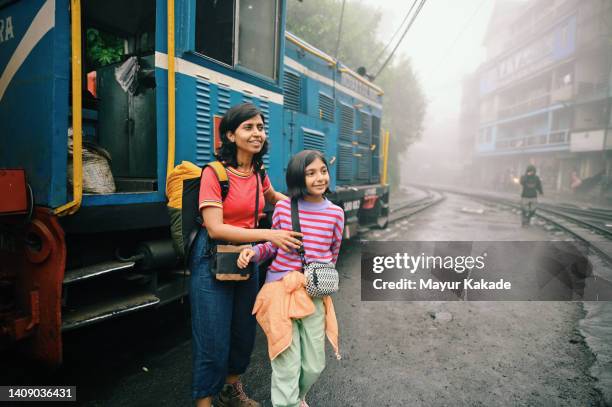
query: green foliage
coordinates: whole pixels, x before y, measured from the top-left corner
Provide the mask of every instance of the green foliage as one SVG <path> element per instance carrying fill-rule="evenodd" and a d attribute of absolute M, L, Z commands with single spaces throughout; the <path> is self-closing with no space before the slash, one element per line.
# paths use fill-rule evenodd
<path fill-rule="evenodd" d="M 124 44 L 123 39 L 117 37 L 112 35 L 101 32 L 95 29 L 89 28 L 86 32 L 86 52 L 88 65 L 93 68 L 101 67 L 112 63 L 119 62 L 123 56 Z"/>
<path fill-rule="evenodd" d="M 391 135 L 389 151 L 389 176 L 391 186 L 399 185 L 400 159 L 409 146 L 421 138 L 426 107 L 425 95 L 412 67 L 410 60 L 396 54 L 391 62 L 375 81 L 385 92 L 383 99 L 383 128 L 389 130 Z M 346 1 L 338 59 L 353 69 L 363 66 L 367 67 L 370 72 L 374 73 L 388 54 L 381 57 L 379 61 L 373 61 L 384 47 L 384 43 L 378 39 L 378 30 L 382 15 L 380 11 L 358 1 Z M 336 45 L 342 5 L 342 0 L 288 0 L 287 21 L 287 30 L 327 53 L 333 56 Z"/>
<path fill-rule="evenodd" d="M 289 0 L 287 14 L 287 30 L 334 57 L 342 5 L 342 0 L 306 0 L 302 2 L 295 0 Z M 340 61 L 354 69 L 360 66 L 368 66 L 374 56 L 372 50 L 380 50 L 382 46 L 376 37 L 381 18 L 381 12 L 359 2 L 347 1 L 344 14 L 338 57 Z"/>
<path fill-rule="evenodd" d="M 390 130 L 391 136 L 389 150 L 389 184 L 397 186 L 400 180 L 400 172 L 401 158 L 411 144 L 421 139 L 423 128 L 423 123 L 427 107 L 426 100 L 419 81 L 413 70 L 409 59 L 400 57 L 380 75 L 378 83 L 385 91 L 383 103 L 383 127 Z"/>

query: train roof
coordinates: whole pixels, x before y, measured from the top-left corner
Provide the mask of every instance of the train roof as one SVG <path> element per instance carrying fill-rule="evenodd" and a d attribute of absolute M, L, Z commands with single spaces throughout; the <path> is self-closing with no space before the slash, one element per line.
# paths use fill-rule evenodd
<path fill-rule="evenodd" d="M 378 96 L 382 96 L 385 92 L 381 88 L 370 81 L 331 56 L 312 45 L 302 39 L 287 31 L 286 30 L 285 35 L 288 42 L 292 44 L 296 47 L 312 55 L 329 67 L 335 67 L 341 74 L 341 75 L 350 77 L 354 80 L 358 81 L 361 85 L 368 88 Z M 290 47 L 286 47 L 288 51 Z"/>

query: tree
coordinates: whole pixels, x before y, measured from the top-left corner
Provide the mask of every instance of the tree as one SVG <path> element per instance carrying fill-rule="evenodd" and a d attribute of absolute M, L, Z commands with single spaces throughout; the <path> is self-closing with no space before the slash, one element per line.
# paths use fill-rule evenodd
<path fill-rule="evenodd" d="M 301 2 L 294 0 L 289 0 L 287 14 L 287 30 L 315 46 L 333 57 L 337 41 L 342 5 L 342 0 L 308 0 Z M 373 49 L 381 49 L 381 45 L 375 36 L 382 16 L 380 11 L 371 8 L 359 2 L 348 2 L 345 7 L 339 50 L 337 57 L 342 63 L 353 68 L 361 66 L 366 66 L 371 62 Z"/>
<path fill-rule="evenodd" d="M 401 156 L 410 145 L 421 138 L 426 106 L 425 97 L 408 58 L 394 56 L 392 61 L 377 79 L 375 83 L 382 87 L 385 92 L 383 99 L 383 128 L 388 129 L 391 133 L 389 164 L 390 185 L 395 186 L 399 185 L 399 171 Z M 380 11 L 358 1 L 347 1 L 343 17 L 341 39 L 337 57 L 342 63 L 354 69 L 363 66 L 373 69 L 382 62 L 372 60 L 384 46 L 377 35 L 382 15 Z M 333 56 L 337 41 L 342 5 L 342 0 L 289 0 L 287 12 L 287 30 L 327 53 Z M 383 55 L 381 59 L 385 59 L 388 55 Z"/>
<path fill-rule="evenodd" d="M 426 100 L 420 84 L 413 70 L 409 59 L 401 57 L 394 64 L 383 71 L 379 79 L 378 83 L 385 91 L 383 102 L 383 127 L 389 130 L 391 135 L 389 151 L 389 184 L 396 186 L 400 184 L 400 174 L 401 158 L 407 150 L 410 145 L 421 139 L 423 128 L 423 122 L 426 111 Z"/>

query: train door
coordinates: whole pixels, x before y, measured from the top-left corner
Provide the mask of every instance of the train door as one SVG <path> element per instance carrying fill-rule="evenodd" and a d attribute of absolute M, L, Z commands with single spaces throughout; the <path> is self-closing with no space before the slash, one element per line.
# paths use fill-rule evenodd
<path fill-rule="evenodd" d="M 135 0 L 128 2 L 117 0 L 90 0 L 83 3 L 82 31 L 83 67 L 83 139 L 86 144 L 105 151 L 109 160 L 117 192 L 148 192 L 157 190 L 156 90 L 155 75 L 155 0 Z"/>

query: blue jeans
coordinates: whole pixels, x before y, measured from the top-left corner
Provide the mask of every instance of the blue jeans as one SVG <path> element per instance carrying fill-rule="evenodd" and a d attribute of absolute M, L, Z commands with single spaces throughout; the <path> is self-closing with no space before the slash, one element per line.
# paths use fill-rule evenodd
<path fill-rule="evenodd" d="M 210 273 L 210 263 L 211 259 L 207 253 L 208 242 L 206 229 L 201 229 L 194 243 L 189 263 L 191 274 L 190 301 L 191 300 L 193 371 L 192 396 L 194 400 L 215 395 L 221 391 L 227 374 L 238 375 L 245 372 L 249 364 L 255 338 L 256 320 L 252 312 L 255 299 L 259 288 L 257 270 L 247 281 L 219 281 Z"/>

